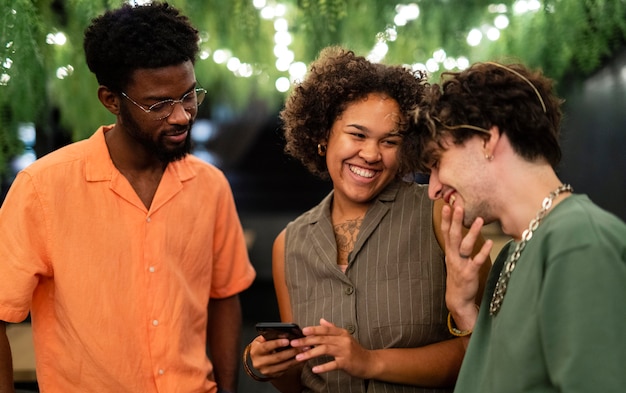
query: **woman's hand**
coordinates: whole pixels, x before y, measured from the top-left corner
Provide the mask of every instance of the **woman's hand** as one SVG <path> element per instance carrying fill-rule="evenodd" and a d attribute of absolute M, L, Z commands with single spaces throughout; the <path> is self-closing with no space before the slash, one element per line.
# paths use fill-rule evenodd
<path fill-rule="evenodd" d="M 289 347 L 289 340 L 285 338 L 267 341 L 263 336 L 259 335 L 250 343 L 250 357 L 252 365 L 256 370 L 264 376 L 271 378 L 278 378 L 283 375 L 286 371 L 295 366 L 299 365 L 300 362 L 295 359 L 295 356 L 304 349 Z"/>
<path fill-rule="evenodd" d="M 334 370 L 342 370 L 355 377 L 366 379 L 370 378 L 371 372 L 371 367 L 374 366 L 372 352 L 362 347 L 348 331 L 338 327 L 322 318 L 319 326 L 304 327 L 303 331 L 305 338 L 296 339 L 291 341 L 291 345 L 295 348 L 300 348 L 304 350 L 295 356 L 297 360 L 303 362 L 307 360 L 321 356 L 330 356 L 334 359 L 326 363 L 313 367 L 312 370 L 315 373 L 322 373 Z"/>

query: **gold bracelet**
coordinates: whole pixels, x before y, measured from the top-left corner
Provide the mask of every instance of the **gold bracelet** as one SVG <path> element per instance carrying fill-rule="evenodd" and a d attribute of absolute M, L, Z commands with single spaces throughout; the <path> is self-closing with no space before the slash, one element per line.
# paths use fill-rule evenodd
<path fill-rule="evenodd" d="M 453 335 L 459 337 L 464 337 L 469 335 L 473 333 L 473 329 L 466 330 L 462 331 L 452 325 L 452 320 L 453 320 L 450 312 L 448 312 L 447 319 L 447 324 L 449 332 Z M 476 309 L 479 310 L 479 306 L 475 305 Z"/>
<path fill-rule="evenodd" d="M 243 354 L 243 366 L 246 373 L 248 375 L 255 380 L 261 382 L 266 382 L 272 379 L 273 378 L 262 375 L 258 375 L 253 371 L 248 362 L 248 360 L 250 357 L 251 343 L 246 346 L 244 351 Z"/>

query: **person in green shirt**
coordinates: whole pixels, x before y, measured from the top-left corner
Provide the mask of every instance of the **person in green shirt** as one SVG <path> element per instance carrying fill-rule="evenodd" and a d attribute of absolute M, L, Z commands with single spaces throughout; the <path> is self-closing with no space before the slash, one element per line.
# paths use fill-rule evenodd
<path fill-rule="evenodd" d="M 446 245 L 447 283 L 446 302 L 451 315 L 451 328 L 466 333 L 469 344 L 454 392 L 501 393 L 532 392 L 623 392 L 626 386 L 626 334 L 623 329 L 626 324 L 626 224 L 614 215 L 600 208 L 585 195 L 575 194 L 572 186 L 561 181 L 555 169 L 561 158 L 559 139 L 562 100 L 554 94 L 552 80 L 520 64 L 489 63 L 475 64 L 461 72 L 443 74 L 442 84 L 432 84 L 415 116 L 420 131 L 407 135 L 403 149 L 417 159 L 422 171 L 429 173 L 429 197 L 447 202 L 442 209 L 442 229 Z M 478 273 L 493 244 L 488 240 L 477 255 L 469 256 L 482 225 L 496 221 L 512 239 L 500 252 L 493 265 L 479 309 L 474 305 L 478 289 Z M 461 231 L 463 227 L 471 228 L 465 237 Z"/>

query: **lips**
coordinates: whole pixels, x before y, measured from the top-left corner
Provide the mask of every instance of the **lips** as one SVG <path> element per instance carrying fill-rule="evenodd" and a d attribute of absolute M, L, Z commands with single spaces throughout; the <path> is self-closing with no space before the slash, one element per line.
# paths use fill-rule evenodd
<path fill-rule="evenodd" d="M 349 170 L 353 173 L 359 176 L 366 178 L 373 178 L 376 173 L 376 171 L 352 165 L 349 165 Z"/>
<path fill-rule="evenodd" d="M 455 191 L 451 191 L 444 196 L 444 201 L 450 205 L 451 206 L 453 206 L 457 197 Z"/>
<path fill-rule="evenodd" d="M 187 137 L 188 133 L 186 130 L 185 131 L 173 133 L 165 134 L 165 139 L 172 143 L 173 143 L 177 144 L 185 141 Z"/>

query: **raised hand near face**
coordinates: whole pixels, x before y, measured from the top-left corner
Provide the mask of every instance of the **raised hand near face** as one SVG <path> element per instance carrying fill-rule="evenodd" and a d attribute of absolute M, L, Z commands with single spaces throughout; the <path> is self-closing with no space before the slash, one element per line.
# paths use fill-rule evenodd
<path fill-rule="evenodd" d="M 458 206 L 453 208 L 445 204 L 442 209 L 441 228 L 445 246 L 447 274 L 446 283 L 446 303 L 448 308 L 453 315 L 458 328 L 462 330 L 472 330 L 477 316 L 477 311 L 476 307 L 480 281 L 480 274 L 483 264 L 487 261 L 493 244 L 493 240 L 486 240 L 478 252 L 474 253 L 476 242 L 480 237 L 480 232 L 484 223 L 482 218 L 478 217 L 467 231 L 463 226 L 464 209 Z"/>

